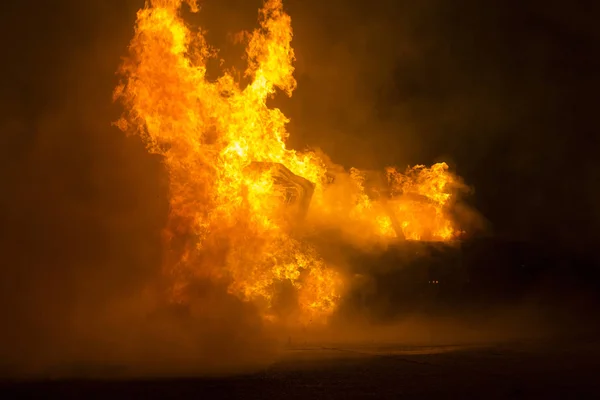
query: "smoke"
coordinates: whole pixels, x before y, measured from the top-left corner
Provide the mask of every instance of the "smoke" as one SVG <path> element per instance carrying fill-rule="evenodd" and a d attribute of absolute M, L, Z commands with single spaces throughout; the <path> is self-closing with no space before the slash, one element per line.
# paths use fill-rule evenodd
<path fill-rule="evenodd" d="M 0 43 L 5 50 L 1 73 L 6 82 L 0 95 L 0 176 L 3 188 L 0 198 L 0 306 L 3 328 L 0 332 L 1 373 L 79 375 L 86 366 L 112 365 L 121 374 L 168 374 L 231 370 L 235 367 L 263 365 L 275 356 L 277 347 L 251 307 L 226 294 L 224 288 L 199 285 L 198 303 L 191 307 L 192 321 L 160 309 L 160 233 L 167 216 L 166 178 L 159 159 L 149 156 L 137 138 L 127 138 L 110 125 L 121 111 L 109 102 L 117 80 L 114 73 L 131 37 L 135 14 L 143 1 L 67 1 L 36 5 L 36 13 L 27 2 L 5 2 L 2 14 Z M 277 98 L 272 101 L 291 117 L 291 144 L 296 148 L 320 147 L 339 165 L 371 169 L 445 160 L 475 189 L 473 205 L 494 222 L 497 233 L 526 240 L 543 239 L 587 252 L 597 238 L 598 208 L 596 204 L 598 168 L 595 164 L 595 95 L 599 86 L 597 75 L 597 35 L 593 24 L 573 24 L 581 17 L 555 5 L 541 13 L 533 2 L 514 12 L 497 2 L 495 7 L 475 1 L 366 2 L 288 0 L 285 4 L 293 20 L 298 88 L 291 99 Z M 209 41 L 220 48 L 225 60 L 241 59 L 226 53 L 243 52 L 228 40 L 228 34 L 254 27 L 259 1 L 206 1 L 195 22 L 209 28 Z M 331 248 L 339 250 L 339 265 L 349 270 L 350 253 L 340 242 Z M 482 222 L 466 203 L 463 214 L 476 225 Z M 378 293 L 369 277 L 358 285 Z M 405 331 L 417 336 L 420 331 L 406 322 Z M 445 339 L 460 337 L 433 327 Z M 367 327 L 354 336 L 369 336 Z"/>
<path fill-rule="evenodd" d="M 226 371 L 267 360 L 274 349 L 266 340 L 255 310 L 231 296 L 221 287 L 198 287 L 196 291 L 202 310 L 195 305 L 175 316 L 161 302 L 161 231 L 165 225 L 168 208 L 165 177 L 159 159 L 148 156 L 143 145 L 110 127 L 111 115 L 102 104 L 110 101 L 110 88 L 86 84 L 85 99 L 72 92 L 69 104 L 38 116 L 30 129 L 22 128 L 21 134 L 31 135 L 31 142 L 22 155 L 9 154 L 10 170 L 4 179 L 1 252 L 2 256 L 1 282 L 3 299 L 0 306 L 4 320 L 0 341 L 1 374 L 66 376 L 86 374 L 135 375 Z"/>
<path fill-rule="evenodd" d="M 67 2 L 46 7 L 48 20 L 30 14 L 28 8 L 16 4 L 2 25 L 14 27 L 14 33 L 2 35 L 9 51 L 2 73 L 10 81 L 0 100 L 2 106 L 2 194 L 0 246 L 2 266 L 0 270 L 2 329 L 0 336 L 0 373 L 4 376 L 156 375 L 229 372 L 262 365 L 273 357 L 276 345 L 265 332 L 255 309 L 227 294 L 226 288 L 198 283 L 196 301 L 188 310 L 168 310 L 162 302 L 161 235 L 168 214 L 167 179 L 160 158 L 149 155 L 138 138 L 128 138 L 110 124 L 122 111 L 110 102 L 117 80 L 115 72 L 127 47 L 139 2 Z M 24 42 L 10 43 L 22 34 Z M 10 19 L 24 23 L 22 27 L 10 23 Z"/>
<path fill-rule="evenodd" d="M 600 326 L 595 310 L 599 301 L 595 272 L 582 277 L 581 270 L 577 270 L 577 261 L 545 249 L 523 248 L 522 244 L 497 241 L 470 242 L 454 247 L 444 244 L 411 242 L 401 243 L 385 248 L 362 250 L 343 248 L 330 236 L 328 242 L 322 242 L 320 249 L 328 260 L 334 260 L 346 278 L 346 295 L 328 326 L 305 331 L 292 331 L 289 339 L 297 345 L 326 346 L 386 345 L 429 346 L 477 344 L 519 341 L 532 341 L 587 337 L 595 337 Z"/>
<path fill-rule="evenodd" d="M 398 1 L 354 2 L 286 2 L 294 21 L 298 87 L 292 99 L 280 104 L 291 120 L 291 142 L 300 149 L 307 144 L 321 148 L 338 164 L 367 169 L 378 169 L 388 165 L 403 166 L 444 160 L 475 190 L 467 202 L 491 221 L 493 230 L 498 235 L 520 240 L 546 242 L 589 254 L 597 238 L 597 189 L 594 183 L 599 171 L 590 145 L 597 142 L 593 133 L 596 125 L 592 104 L 600 83 L 594 71 L 598 69 L 598 30 L 589 22 L 595 6 L 588 4 L 589 10 L 554 2 L 549 6 L 536 1 L 527 1 L 515 7 L 496 1 L 490 4 L 467 0 L 452 2 L 431 0 L 419 2 Z"/>

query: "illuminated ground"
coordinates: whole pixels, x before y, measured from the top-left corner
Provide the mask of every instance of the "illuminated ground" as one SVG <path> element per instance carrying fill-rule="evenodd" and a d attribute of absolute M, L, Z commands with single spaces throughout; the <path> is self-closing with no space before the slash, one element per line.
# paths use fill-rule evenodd
<path fill-rule="evenodd" d="M 225 378 L 141 381 L 63 381 L 22 384 L 4 384 L 2 390 L 12 397 L 51 396 L 58 398 L 202 398 L 207 395 L 213 398 L 308 398 L 312 399 L 351 398 L 396 398 L 400 396 L 433 396 L 465 398 L 479 397 L 494 398 L 591 398 L 600 388 L 597 372 L 600 368 L 600 340 L 580 339 L 569 342 L 523 342 L 498 345 L 416 347 L 371 344 L 341 347 L 319 346 L 288 348 L 277 363 L 265 370 L 251 375 Z"/>

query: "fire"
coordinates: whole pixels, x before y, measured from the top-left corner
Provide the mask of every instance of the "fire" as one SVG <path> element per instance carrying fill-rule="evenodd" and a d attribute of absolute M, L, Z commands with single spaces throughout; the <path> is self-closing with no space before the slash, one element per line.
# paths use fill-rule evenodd
<path fill-rule="evenodd" d="M 197 279 L 226 280 L 230 293 L 261 306 L 265 316 L 270 316 L 278 282 L 290 282 L 296 291 L 302 320 L 326 317 L 334 311 L 343 289 L 341 278 L 293 228 L 283 198 L 284 194 L 275 181 L 272 168 L 252 169 L 252 163 L 281 164 L 292 173 L 314 183 L 314 193 L 306 222 L 319 220 L 334 224 L 354 227 L 367 241 L 383 241 L 401 236 L 410 239 L 448 240 L 455 235 L 455 229 L 446 212 L 446 207 L 452 200 L 451 186 L 455 180 L 444 163 L 428 168 L 417 166 L 402 174 L 390 167 L 386 176 L 388 192 L 374 196 L 366 190 L 364 173 L 355 169 L 332 184 L 324 161 L 313 152 L 300 153 L 286 147 L 288 118 L 278 109 L 267 107 L 266 100 L 278 90 L 290 96 L 297 85 L 294 77 L 291 18 L 283 10 L 281 0 L 266 0 L 259 14 L 259 28 L 246 36 L 248 65 L 245 75 L 251 82 L 243 87 L 231 73 L 224 72 L 215 82 L 206 79 L 206 62 L 218 53 L 206 43 L 202 30 L 193 33 L 180 16 L 183 0 L 151 0 L 137 15 L 136 30 L 127 56 L 119 71 L 124 81 L 115 89 L 115 97 L 124 103 L 126 112 L 117 124 L 123 131 L 140 134 L 150 152 L 162 155 L 169 176 L 170 214 L 165 232 L 166 258 L 164 264 L 171 283 L 171 301 L 189 301 L 189 285 Z M 185 0 L 193 12 L 199 11 L 195 0 Z"/>

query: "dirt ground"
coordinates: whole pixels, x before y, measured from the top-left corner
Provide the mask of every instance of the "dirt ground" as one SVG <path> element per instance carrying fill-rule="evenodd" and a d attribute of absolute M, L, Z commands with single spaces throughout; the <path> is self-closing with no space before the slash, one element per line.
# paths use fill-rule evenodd
<path fill-rule="evenodd" d="M 62 380 L 39 382 L 4 382 L 1 387 L 2 398 L 82 398 L 91 399 L 146 398 L 186 398 L 301 399 L 402 398 L 529 398 L 598 398 L 600 394 L 600 340 L 593 338 L 581 338 L 573 341 L 526 341 L 498 344 L 416 346 L 376 343 L 336 346 L 331 344 L 304 346 L 290 346 L 273 365 L 256 373 L 246 375 L 197 379 L 133 380 Z"/>

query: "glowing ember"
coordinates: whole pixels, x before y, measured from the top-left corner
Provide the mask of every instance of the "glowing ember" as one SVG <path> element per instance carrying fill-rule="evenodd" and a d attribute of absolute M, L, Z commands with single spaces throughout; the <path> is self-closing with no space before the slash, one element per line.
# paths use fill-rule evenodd
<path fill-rule="evenodd" d="M 380 242 L 400 236 L 409 239 L 447 240 L 455 236 L 455 229 L 445 210 L 452 198 L 450 190 L 455 180 L 444 163 L 428 168 L 418 166 L 403 174 L 392 168 L 387 170 L 388 192 L 374 198 L 366 192 L 364 172 L 353 169 L 330 184 L 324 162 L 314 153 L 300 153 L 286 148 L 286 118 L 280 110 L 266 107 L 266 101 L 278 88 L 290 96 L 295 87 L 291 19 L 282 9 L 281 0 L 267 0 L 259 14 L 260 27 L 247 37 L 248 76 L 252 82 L 243 88 L 228 72 L 212 83 L 206 79 L 206 61 L 216 53 L 205 41 L 202 32 L 191 32 L 178 13 L 184 0 L 153 0 L 138 12 L 135 35 L 131 42 L 130 53 L 119 70 L 125 81 L 115 90 L 115 98 L 124 102 L 127 112 L 117 124 L 122 130 L 140 134 L 149 150 L 162 156 L 170 178 L 170 216 L 165 232 L 166 252 L 165 269 L 171 280 L 171 301 L 186 302 L 190 294 L 187 288 L 196 279 L 226 280 L 231 293 L 262 307 L 265 316 L 270 317 L 277 284 L 288 281 L 296 289 L 301 320 L 326 317 L 334 311 L 342 290 L 341 277 L 297 234 L 292 234 L 293 223 L 280 186 L 275 181 L 274 165 L 281 164 L 286 171 L 315 184 L 305 224 L 329 224 L 350 232 L 365 241 Z M 194 0 L 186 0 L 192 11 L 199 11 Z M 249 168 L 252 162 L 270 166 L 266 168 Z M 307 187 L 300 182 L 297 188 Z"/>

